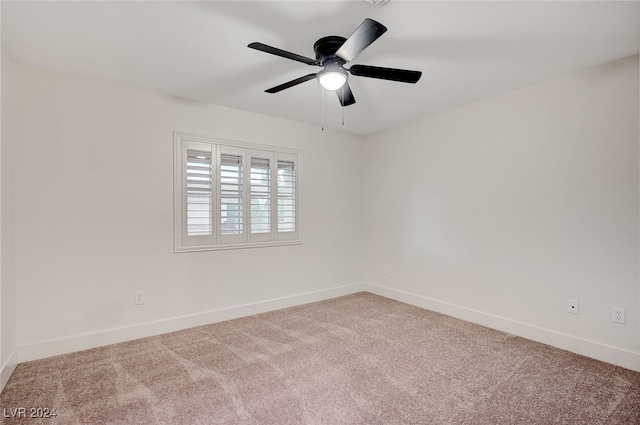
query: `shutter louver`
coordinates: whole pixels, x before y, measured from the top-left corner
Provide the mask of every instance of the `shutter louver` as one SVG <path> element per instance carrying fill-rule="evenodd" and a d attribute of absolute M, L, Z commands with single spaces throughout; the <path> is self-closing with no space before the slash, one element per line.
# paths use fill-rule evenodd
<path fill-rule="evenodd" d="M 270 162 L 269 158 L 251 158 L 250 196 L 251 202 L 250 208 L 251 210 L 251 234 L 264 233 L 269 233 L 271 230 L 271 185 Z"/>
<path fill-rule="evenodd" d="M 239 235 L 243 234 L 244 228 L 243 205 L 243 170 L 242 155 L 237 155 L 221 154 L 220 173 L 220 229 L 222 235 Z"/>
<path fill-rule="evenodd" d="M 186 192 L 187 236 L 208 236 L 212 235 L 212 157 L 211 151 L 187 150 L 186 171 Z"/>
<path fill-rule="evenodd" d="M 278 225 L 278 232 L 294 232 L 296 229 L 296 178 L 294 162 L 288 161 L 278 160 L 277 167 L 277 203 Z"/>

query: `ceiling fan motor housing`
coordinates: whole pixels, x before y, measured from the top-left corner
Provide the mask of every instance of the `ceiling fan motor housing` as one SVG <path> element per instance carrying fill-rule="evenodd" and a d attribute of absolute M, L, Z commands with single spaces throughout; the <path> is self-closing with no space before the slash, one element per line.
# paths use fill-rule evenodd
<path fill-rule="evenodd" d="M 316 54 L 316 58 L 320 63 L 323 66 L 334 64 L 341 66 L 347 62 L 335 55 L 339 48 L 343 45 L 346 40 L 346 38 L 339 36 L 329 36 L 318 39 L 314 44 L 314 50 Z"/>

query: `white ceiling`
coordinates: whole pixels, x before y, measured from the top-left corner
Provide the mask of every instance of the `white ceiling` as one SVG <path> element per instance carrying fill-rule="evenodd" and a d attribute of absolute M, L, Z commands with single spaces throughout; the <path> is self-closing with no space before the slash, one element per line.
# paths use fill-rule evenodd
<path fill-rule="evenodd" d="M 422 70 L 422 79 L 415 85 L 351 76 L 350 82 L 357 104 L 344 108 L 345 126 L 341 127 L 341 109 L 334 93 L 325 93 L 325 125 L 364 135 L 395 126 L 403 121 L 483 99 L 550 78 L 638 53 L 640 2 L 441 2 L 392 0 L 382 8 L 359 1 L 261 1 L 87 2 L 2 2 L 2 44 L 12 60 L 82 76 L 88 76 L 171 95 L 319 125 L 322 118 L 321 89 L 316 79 L 276 94 L 266 94 L 263 90 L 320 69 L 247 48 L 248 43 L 257 41 L 313 58 L 313 42 L 326 35 L 349 36 L 367 16 L 380 22 L 389 30 L 352 63 Z"/>

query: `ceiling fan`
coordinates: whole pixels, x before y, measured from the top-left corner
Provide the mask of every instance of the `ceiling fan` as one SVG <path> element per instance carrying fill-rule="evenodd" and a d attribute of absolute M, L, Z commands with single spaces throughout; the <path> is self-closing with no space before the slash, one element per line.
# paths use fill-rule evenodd
<path fill-rule="evenodd" d="M 388 30 L 385 26 L 367 17 L 348 39 L 338 36 L 329 36 L 321 38 L 315 42 L 314 48 L 316 60 L 257 42 L 250 43 L 247 47 L 314 66 L 319 66 L 324 69 L 316 73 L 311 73 L 266 90 L 267 93 L 276 93 L 316 78 L 324 88 L 335 91 L 342 106 L 352 105 L 356 102 L 348 82 L 348 75 L 381 79 L 409 83 L 416 83 L 420 78 L 423 72 L 410 70 L 362 65 L 351 65 L 348 69 L 343 66 L 352 61 L 366 48 Z"/>

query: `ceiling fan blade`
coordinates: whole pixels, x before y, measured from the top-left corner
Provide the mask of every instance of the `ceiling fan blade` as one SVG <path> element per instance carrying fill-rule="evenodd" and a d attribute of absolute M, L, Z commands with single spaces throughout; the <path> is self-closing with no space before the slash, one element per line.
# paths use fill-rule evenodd
<path fill-rule="evenodd" d="M 319 61 L 303 56 L 280 49 L 257 42 L 252 42 L 247 47 L 289 59 L 304 63 L 310 65 L 320 65 Z"/>
<path fill-rule="evenodd" d="M 387 31 L 386 27 L 378 22 L 371 19 L 367 18 L 362 23 L 346 41 L 342 45 L 335 54 L 336 55 L 347 62 L 351 61 L 367 47 Z"/>
<path fill-rule="evenodd" d="M 316 78 L 317 73 L 313 73 L 304 76 L 279 85 L 266 90 L 264 92 L 271 93 L 276 93 L 302 83 L 310 80 Z"/>
<path fill-rule="evenodd" d="M 354 65 L 349 68 L 349 71 L 352 75 L 357 76 L 367 77 L 409 83 L 416 83 L 421 78 L 422 72 L 418 71 L 382 67 L 378 67 L 365 65 Z"/>
<path fill-rule="evenodd" d="M 355 99 L 348 83 L 349 82 L 345 82 L 343 86 L 335 91 L 341 104 L 343 107 L 351 105 L 356 103 Z"/>

